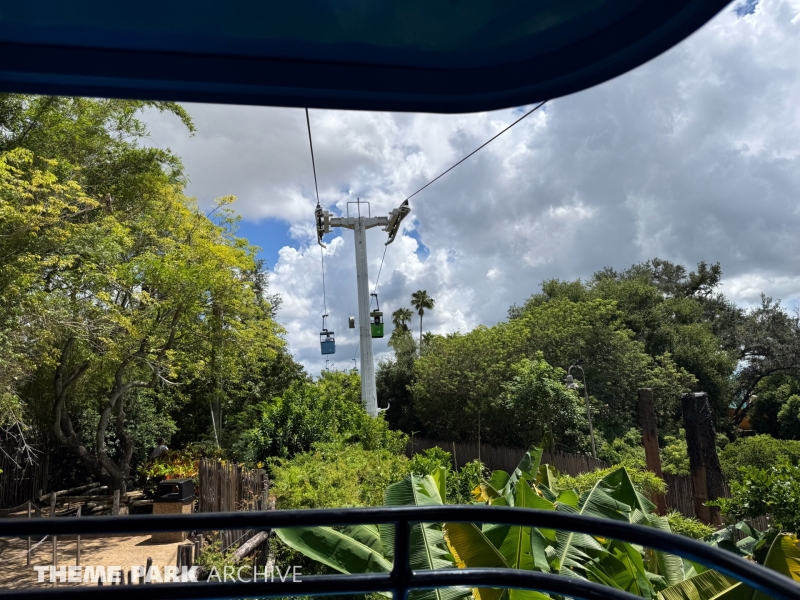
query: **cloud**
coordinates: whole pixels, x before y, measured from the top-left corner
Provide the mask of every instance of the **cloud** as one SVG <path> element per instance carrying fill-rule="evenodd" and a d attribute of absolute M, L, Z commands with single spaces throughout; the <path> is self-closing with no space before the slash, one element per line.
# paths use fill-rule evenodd
<path fill-rule="evenodd" d="M 722 262 L 726 293 L 744 305 L 756 301 L 759 290 L 795 303 L 800 299 L 800 35 L 800 1 L 768 0 L 732 5 L 686 41 L 646 65 L 602 85 L 552 102 L 414 198 L 405 233 L 387 251 L 378 289 L 384 314 L 407 305 L 412 291 L 425 288 L 438 304 L 424 319 L 425 330 L 445 333 L 504 320 L 508 306 L 535 292 L 543 279 L 585 277 L 607 265 L 619 268 L 656 256 L 691 265 L 701 260 Z M 282 249 L 272 279 L 273 290 L 284 295 L 283 319 L 295 354 L 314 372 L 323 364 L 316 338 L 323 307 L 319 248 L 314 245 L 312 211 L 315 200 L 304 112 L 298 109 L 232 107 L 191 105 L 200 132 L 193 139 L 177 131 L 163 116 L 150 119 L 155 144 L 170 146 L 184 157 L 192 179 L 191 190 L 204 202 L 230 192 L 240 197 L 238 208 L 246 219 L 272 218 L 284 221 L 299 247 Z M 357 197 L 370 201 L 373 213 L 385 214 L 409 194 L 520 116 L 518 110 L 453 116 L 326 111 L 310 111 L 322 203 L 341 213 Z M 356 313 L 352 232 L 342 232 L 325 253 L 327 303 L 338 338 L 337 366 L 345 366 L 355 351 L 356 332 L 346 329 L 346 317 Z M 384 233 L 369 231 L 370 270 L 373 286 L 383 250 Z M 376 355 L 386 351 L 385 340 L 375 342 Z"/>

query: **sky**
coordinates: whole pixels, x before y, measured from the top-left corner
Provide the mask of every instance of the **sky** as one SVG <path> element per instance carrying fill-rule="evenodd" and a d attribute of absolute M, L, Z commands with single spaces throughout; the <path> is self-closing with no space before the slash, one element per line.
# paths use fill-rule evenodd
<path fill-rule="evenodd" d="M 744 307 L 757 303 L 762 292 L 793 308 L 800 304 L 800 0 L 735 1 L 690 38 L 650 62 L 611 81 L 566 97 L 556 98 L 411 200 L 412 210 L 395 242 L 387 248 L 377 289 L 384 314 L 410 305 L 410 293 L 424 288 L 435 300 L 435 308 L 424 315 L 423 330 L 443 334 L 504 321 L 508 308 L 538 291 L 542 280 L 586 278 L 606 265 L 620 269 L 656 256 L 692 267 L 699 261 L 722 263 L 724 294 Z M 234 208 L 242 217 L 240 234 L 259 246 L 270 271 L 270 289 L 284 299 L 279 314 L 292 354 L 314 375 L 327 366 L 318 346 L 323 302 L 321 253 L 314 234 L 314 184 L 304 109 L 187 104 L 198 131 L 191 137 L 176 118 L 153 112 L 146 113 L 152 143 L 181 155 L 191 181 L 187 190 L 205 208 L 213 207 L 215 198 L 235 194 Z M 408 196 L 531 108 L 517 107 L 493 112 L 457 115 L 310 110 L 320 201 L 335 214 L 345 213 L 348 201 L 369 201 L 372 215 L 385 215 Z M 347 329 L 347 317 L 357 315 L 355 264 L 352 231 L 335 231 L 324 239 L 325 299 L 338 346 L 331 368 L 348 368 L 356 357 L 357 330 Z M 367 232 L 371 289 L 375 286 L 387 235 L 377 228 Z M 373 340 L 376 357 L 386 356 L 389 327 L 386 338 Z"/>

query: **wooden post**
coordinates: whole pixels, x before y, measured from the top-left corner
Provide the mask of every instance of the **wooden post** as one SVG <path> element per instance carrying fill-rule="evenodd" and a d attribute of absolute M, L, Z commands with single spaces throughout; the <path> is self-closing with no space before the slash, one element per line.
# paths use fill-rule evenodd
<path fill-rule="evenodd" d="M 203 537 L 202 535 L 198 535 L 195 539 L 194 546 L 195 544 L 195 551 L 194 555 L 196 560 L 198 559 L 202 551 L 203 541 Z"/>
<path fill-rule="evenodd" d="M 79 567 L 81 558 L 81 538 L 80 534 L 77 534 L 76 539 L 76 565 Z M 80 518 L 81 514 L 82 506 L 78 505 L 77 511 L 76 518 Z"/>
<path fill-rule="evenodd" d="M 658 431 L 652 389 L 648 388 L 642 388 L 638 390 L 639 408 L 639 417 L 647 469 L 660 478 L 664 479 L 661 463 L 658 439 Z M 652 500 L 656 506 L 659 515 L 666 515 L 667 511 L 666 501 L 663 494 L 654 494 Z"/>
<path fill-rule="evenodd" d="M 690 394 L 685 394 L 682 398 L 682 409 L 690 466 L 696 516 L 702 523 L 717 525 L 722 524 L 719 508 L 705 506 L 706 501 L 725 496 L 725 484 L 716 450 L 716 433 L 714 425 L 714 415 L 705 392 Z"/>
<path fill-rule="evenodd" d="M 188 569 L 193 566 L 193 556 L 194 544 L 183 544 L 178 546 L 177 559 L 177 566 L 180 570 L 183 566 Z"/>
<path fill-rule="evenodd" d="M 150 573 L 150 569 L 152 566 L 152 558 L 148 557 L 146 561 L 144 579 L 144 583 L 148 583 L 147 578 L 149 571 Z M 149 582 L 152 583 L 152 581 Z"/>
<path fill-rule="evenodd" d="M 30 566 L 31 542 L 31 538 L 29 535 L 27 538 L 27 566 Z M 27 518 L 31 520 L 31 502 L 30 499 L 27 503 Z"/>
<path fill-rule="evenodd" d="M 119 516 L 120 504 L 120 489 L 115 489 L 113 497 L 112 516 Z"/>

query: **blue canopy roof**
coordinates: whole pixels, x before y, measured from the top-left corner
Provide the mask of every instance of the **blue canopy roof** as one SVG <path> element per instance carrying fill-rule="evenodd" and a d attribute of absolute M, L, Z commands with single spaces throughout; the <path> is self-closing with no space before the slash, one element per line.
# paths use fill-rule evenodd
<path fill-rule="evenodd" d="M 174 0 L 40 0 L 36 2 L 6 2 L 0 12 L 0 89 L 15 92 L 334 108 L 438 112 L 468 112 L 522 105 L 574 92 L 608 80 L 651 59 L 691 34 L 727 4 L 726 0 L 400 0 L 291 0 L 280 2 L 244 0 L 178 2 Z"/>

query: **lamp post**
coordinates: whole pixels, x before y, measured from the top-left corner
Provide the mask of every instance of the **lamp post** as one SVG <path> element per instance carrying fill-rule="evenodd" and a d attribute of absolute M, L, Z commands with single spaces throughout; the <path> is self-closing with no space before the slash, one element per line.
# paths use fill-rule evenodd
<path fill-rule="evenodd" d="M 576 368 L 580 370 L 582 374 L 585 397 L 585 401 L 592 448 L 592 454 L 595 459 L 597 458 L 595 440 L 594 436 L 589 401 L 588 389 L 586 383 L 585 373 L 579 361 L 578 363 L 572 365 L 568 368 L 568 372 L 566 380 L 566 384 L 567 389 L 577 389 L 578 385 L 574 381 L 571 371 Z"/>

